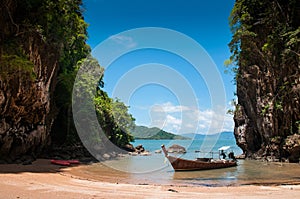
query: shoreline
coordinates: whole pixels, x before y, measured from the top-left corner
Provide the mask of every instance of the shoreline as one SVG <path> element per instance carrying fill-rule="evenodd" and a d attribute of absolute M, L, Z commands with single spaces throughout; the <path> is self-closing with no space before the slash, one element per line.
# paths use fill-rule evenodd
<path fill-rule="evenodd" d="M 176 198 L 180 197 L 185 198 L 205 197 L 214 198 L 251 197 L 261 198 L 278 197 L 298 197 L 300 193 L 300 185 L 253 185 L 231 186 L 221 186 L 215 187 L 191 185 L 169 184 L 132 184 L 120 179 L 123 177 L 114 176 L 110 178 L 99 180 L 88 178 L 88 175 L 82 175 L 76 171 L 83 169 L 89 165 L 82 165 L 71 167 L 63 167 L 51 164 L 49 159 L 39 159 L 31 165 L 20 165 L 14 164 L 0 165 L 1 186 L 0 193 L 0 198 L 56 198 L 60 197 L 67 198 L 152 198 Z"/>
<path fill-rule="evenodd" d="M 62 170 L 62 174 L 74 178 L 83 179 L 87 179 L 91 181 L 98 181 L 112 183 L 117 184 L 119 183 L 137 185 L 142 185 L 165 186 L 192 187 L 213 187 L 211 188 L 217 187 L 221 188 L 222 187 L 231 187 L 254 186 L 270 186 L 274 187 L 279 186 L 300 186 L 300 181 L 291 179 L 289 180 L 280 179 L 282 180 L 275 179 L 260 181 L 247 180 L 242 182 L 228 183 L 204 183 L 190 182 L 190 180 L 186 181 L 178 180 L 168 180 L 164 181 L 149 179 L 148 180 L 149 174 L 137 174 L 141 175 L 138 177 L 134 177 L 134 175 L 128 173 L 115 170 L 106 166 L 106 165 L 102 164 L 100 169 L 104 175 L 96 176 L 92 174 L 99 173 L 99 170 L 95 171 L 91 171 L 89 168 L 94 164 L 84 164 L 74 167 L 68 167 Z M 174 172 L 174 175 L 180 174 L 184 174 L 184 172 Z M 142 176 L 143 178 L 139 177 Z"/>

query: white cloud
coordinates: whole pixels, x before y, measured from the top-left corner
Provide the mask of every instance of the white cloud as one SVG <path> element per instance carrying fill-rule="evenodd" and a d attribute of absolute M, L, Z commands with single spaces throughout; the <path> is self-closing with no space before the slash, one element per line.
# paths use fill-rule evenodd
<path fill-rule="evenodd" d="M 123 46 L 128 49 L 133 48 L 137 46 L 137 44 L 134 40 L 134 39 L 128 36 L 120 35 L 116 35 L 112 36 L 108 39 L 110 39 L 117 44 Z"/>
<path fill-rule="evenodd" d="M 205 129 L 207 127 L 203 124 L 199 124 L 199 128 L 201 129 Z"/>
<path fill-rule="evenodd" d="M 218 133 L 224 131 L 233 131 L 233 120 L 231 115 L 226 114 L 224 107 L 219 107 L 215 109 L 200 110 L 196 109 L 198 108 L 171 104 L 171 102 L 161 104 L 157 104 L 151 108 L 151 112 L 152 122 L 152 126 L 159 125 L 158 127 L 163 128 L 164 130 L 179 134 L 190 133 L 194 133 L 211 134 Z"/>
<path fill-rule="evenodd" d="M 174 117 L 170 115 L 167 115 L 166 122 L 168 124 L 172 124 L 181 125 L 182 124 L 182 120 Z"/>
<path fill-rule="evenodd" d="M 153 109 L 154 112 L 160 112 L 171 113 L 175 113 L 179 112 L 186 111 L 190 110 L 190 108 L 186 106 L 176 105 L 174 105 L 170 102 L 165 103 L 160 105 L 155 106 Z"/>
<path fill-rule="evenodd" d="M 175 133 L 178 134 L 180 129 L 182 125 L 182 120 L 179 118 L 177 118 L 173 116 L 168 114 L 165 119 L 163 125 L 162 124 L 161 128 L 169 132 Z"/>
<path fill-rule="evenodd" d="M 166 102 L 168 103 L 156 104 L 152 106 L 142 107 L 138 107 L 138 109 L 144 111 L 148 110 L 149 119 L 148 123 L 143 123 L 143 125 L 154 126 L 165 130 L 166 131 L 177 134 L 194 133 L 209 134 L 213 134 L 218 133 L 224 131 L 233 131 L 234 125 L 232 115 L 226 114 L 227 108 L 222 107 L 218 107 L 213 110 L 209 109 L 202 110 L 195 107 L 186 106 L 182 105 L 175 105 L 170 102 Z"/>
<path fill-rule="evenodd" d="M 210 109 L 208 110 L 201 111 L 201 110 L 198 112 L 199 128 L 202 129 L 202 134 L 203 133 L 213 134 L 216 133 L 224 131 L 233 131 L 233 121 L 232 116 L 228 115 L 224 110 L 225 109 L 220 107 L 219 109 L 215 110 L 215 111 Z M 206 131 L 204 132 L 203 131 L 204 129 Z"/>
<path fill-rule="evenodd" d="M 195 126 L 193 124 L 189 123 L 188 123 L 184 125 L 188 128 L 193 128 Z"/>

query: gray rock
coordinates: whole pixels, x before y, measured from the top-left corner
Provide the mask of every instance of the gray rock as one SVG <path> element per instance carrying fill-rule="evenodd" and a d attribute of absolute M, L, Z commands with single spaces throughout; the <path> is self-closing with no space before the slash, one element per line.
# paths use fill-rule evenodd
<path fill-rule="evenodd" d="M 111 155 L 110 155 L 106 153 L 102 155 L 103 158 L 107 160 L 111 158 Z"/>
<path fill-rule="evenodd" d="M 175 144 L 174 144 L 168 148 L 167 151 L 170 153 L 186 153 L 186 149 L 182 146 Z"/>
<path fill-rule="evenodd" d="M 155 150 L 155 153 L 161 153 L 163 151 L 161 150 Z"/>

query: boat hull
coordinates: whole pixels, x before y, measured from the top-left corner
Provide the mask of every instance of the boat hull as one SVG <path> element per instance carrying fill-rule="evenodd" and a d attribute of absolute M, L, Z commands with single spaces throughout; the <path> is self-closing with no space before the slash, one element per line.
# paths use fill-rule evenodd
<path fill-rule="evenodd" d="M 167 156 L 167 157 L 170 162 L 172 166 L 175 171 L 187 171 L 204 170 L 217 169 L 231 167 L 237 166 L 237 163 L 234 161 L 223 160 L 219 160 L 212 162 L 205 162 L 194 160 L 188 160 L 171 156 Z"/>
<path fill-rule="evenodd" d="M 167 157 L 168 159 L 175 171 L 187 171 L 202 170 L 217 169 L 231 167 L 237 166 L 237 162 L 232 160 L 213 160 L 206 158 L 201 158 L 197 160 L 190 160 L 179 158 L 173 156 L 169 156 L 167 151 L 164 145 L 162 145 L 162 150 L 165 155 L 166 159 Z M 207 161 L 202 161 L 202 160 L 206 160 Z"/>

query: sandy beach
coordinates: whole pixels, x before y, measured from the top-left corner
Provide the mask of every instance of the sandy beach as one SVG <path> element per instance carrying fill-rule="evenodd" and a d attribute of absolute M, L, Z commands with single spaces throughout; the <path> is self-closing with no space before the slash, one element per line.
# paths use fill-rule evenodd
<path fill-rule="evenodd" d="M 72 172 L 76 167 L 61 168 L 60 166 L 52 165 L 49 160 L 42 159 L 36 161 L 31 165 L 19 165 L 15 164 L 5 165 L 0 165 L 1 180 L 0 185 L 0 198 L 88 198 L 198 198 L 202 197 L 211 198 L 267 198 L 275 197 L 295 198 L 300 196 L 300 185 L 266 186 L 254 186 L 252 185 L 232 187 L 214 187 L 192 186 L 166 185 L 159 185 L 151 184 L 139 185 L 115 182 L 111 179 L 107 179 L 103 181 L 89 179 L 84 176 L 76 175 L 76 172 Z M 78 167 L 85 167 L 84 164 Z"/>

